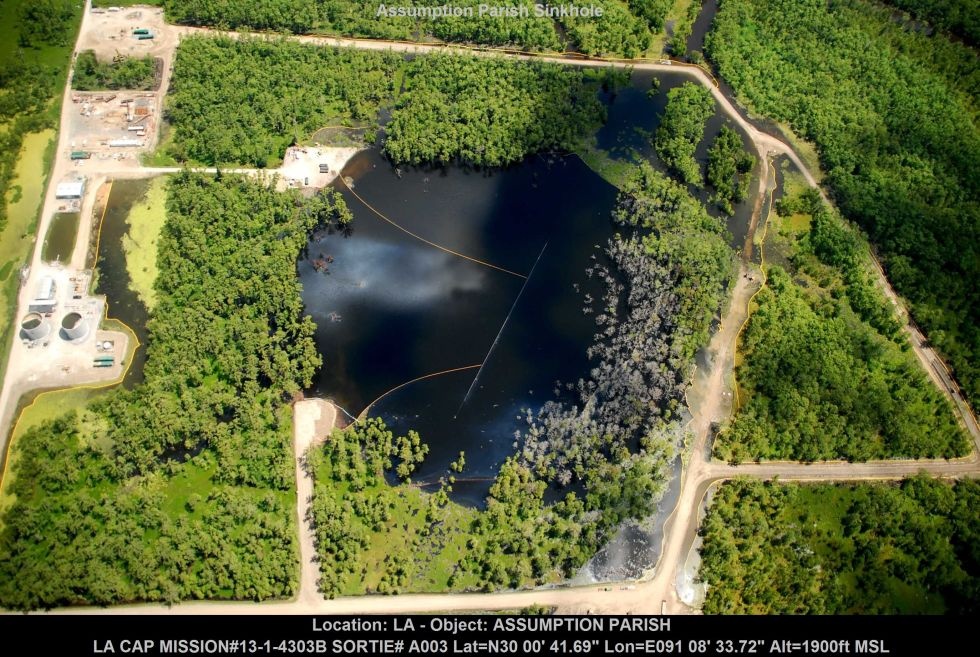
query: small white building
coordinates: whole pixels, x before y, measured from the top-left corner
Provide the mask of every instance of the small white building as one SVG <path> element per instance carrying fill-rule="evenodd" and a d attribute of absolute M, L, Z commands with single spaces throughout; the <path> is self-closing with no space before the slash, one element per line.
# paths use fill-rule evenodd
<path fill-rule="evenodd" d="M 56 188 L 56 198 L 61 199 L 78 200 L 83 197 L 85 184 L 84 180 L 76 180 L 72 181 L 65 181 L 58 184 Z"/>
<path fill-rule="evenodd" d="M 36 294 L 34 299 L 29 302 L 29 312 L 44 314 L 52 313 L 55 309 L 57 304 L 56 295 L 56 283 L 52 276 L 44 276 L 39 283 Z"/>

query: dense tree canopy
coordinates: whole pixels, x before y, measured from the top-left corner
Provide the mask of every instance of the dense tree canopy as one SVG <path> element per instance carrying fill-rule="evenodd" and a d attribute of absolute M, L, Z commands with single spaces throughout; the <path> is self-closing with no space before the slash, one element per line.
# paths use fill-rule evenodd
<path fill-rule="evenodd" d="M 663 29 L 667 14 L 674 4 L 673 0 L 629 0 L 628 5 L 631 11 L 637 16 L 646 20 L 649 27 L 652 32 L 658 33 Z"/>
<path fill-rule="evenodd" d="M 974 51 L 941 35 L 929 37 L 892 20 L 891 10 L 863 0 L 723 0 L 705 48 L 721 74 L 754 111 L 790 124 L 795 131 L 816 144 L 829 186 L 845 215 L 866 230 L 880 251 L 885 269 L 897 290 L 910 301 L 915 320 L 947 358 L 968 396 L 980 400 L 980 285 L 980 165 L 980 133 L 977 129 L 976 99 L 980 90 L 980 68 Z"/>
<path fill-rule="evenodd" d="M 695 158 L 696 148 L 704 136 L 705 124 L 714 112 L 715 102 L 710 91 L 699 83 L 687 82 L 668 91 L 668 102 L 654 141 L 657 152 L 664 164 L 686 183 L 701 186 L 703 182 L 700 166 Z"/>
<path fill-rule="evenodd" d="M 758 305 L 741 337 L 745 363 L 738 371 L 738 381 L 747 400 L 717 445 L 718 455 L 731 459 L 761 458 L 815 460 L 841 458 L 856 460 L 894 456 L 935 458 L 962 455 L 968 447 L 943 397 L 929 382 L 912 355 L 880 335 L 852 314 L 846 304 L 806 295 L 780 267 L 771 268 L 768 285 L 756 298 Z"/>
<path fill-rule="evenodd" d="M 407 61 L 389 53 L 309 46 L 283 41 L 214 39 L 189 37 L 180 44 L 166 113 L 175 130 L 168 151 L 179 160 L 214 164 L 237 163 L 262 166 L 280 161 L 287 146 L 330 124 L 377 124 L 379 108 L 394 104 L 390 121 L 386 126 L 385 153 L 396 162 L 431 163 L 455 161 L 491 166 L 513 163 L 534 152 L 551 149 L 571 150 L 603 121 L 606 113 L 596 91 L 614 73 L 576 69 L 552 64 L 460 55 L 426 55 Z"/>
<path fill-rule="evenodd" d="M 234 29 L 243 28 L 290 32 L 302 34 L 312 31 L 318 22 L 318 0 L 163 0 L 163 4 L 168 20 L 181 24 L 222 27 Z"/>
<path fill-rule="evenodd" d="M 395 161 L 415 164 L 458 160 L 477 165 L 502 165 L 519 161 L 529 154 L 548 149 L 572 150 L 579 140 L 599 126 L 605 117 L 605 110 L 597 96 L 599 73 L 547 63 L 514 61 L 506 59 L 452 55 L 417 57 L 408 67 L 404 92 L 395 106 L 384 146 L 385 153 Z"/>
<path fill-rule="evenodd" d="M 592 0 L 588 3 L 570 3 L 601 8 L 602 17 L 556 16 L 542 15 L 537 7 L 547 4 L 526 0 L 500 0 L 490 3 L 473 0 L 456 0 L 448 5 L 473 15 L 447 15 L 436 13 L 448 4 L 443 0 L 401 0 L 397 2 L 364 2 L 360 0 L 163 0 L 168 19 L 183 24 L 298 33 L 322 32 L 361 37 L 402 40 L 430 40 L 555 51 L 574 49 L 591 55 L 638 56 L 650 47 L 653 33 L 661 31 L 673 0 Z"/>
<path fill-rule="evenodd" d="M 557 19 L 571 38 L 573 46 L 581 52 L 590 55 L 609 56 L 638 57 L 650 47 L 652 39 L 647 16 L 640 17 L 625 3 L 618 0 L 590 0 L 589 5 L 602 9 L 603 13 L 602 17 L 567 16 Z M 656 15 L 652 9 L 647 15 Z M 636 6 L 642 3 L 628 3 Z"/>
<path fill-rule="evenodd" d="M 73 71 L 72 88 L 83 91 L 91 91 L 111 89 L 146 90 L 153 88 L 155 82 L 156 64 L 154 58 L 148 56 L 143 58 L 117 56 L 110 62 L 99 62 L 93 51 L 89 50 L 78 54 Z"/>
<path fill-rule="evenodd" d="M 219 179 L 183 173 L 169 182 L 168 217 L 158 248 L 157 302 L 148 326 L 150 337 L 142 385 L 109 394 L 85 411 L 85 417 L 67 416 L 31 429 L 16 442 L 18 455 L 11 490 L 17 499 L 4 515 L 0 544 L 0 606 L 28 609 L 63 604 L 202 598 L 264 599 L 292 595 L 296 586 L 295 496 L 290 445 L 291 417 L 284 401 L 308 384 L 320 360 L 312 339 L 314 324 L 303 312 L 294 262 L 314 225 L 347 219 L 342 200 L 333 193 L 304 201 L 297 193 L 279 194 L 261 182 L 225 175 Z"/>
<path fill-rule="evenodd" d="M 287 146 L 296 141 L 305 139 L 319 128 L 331 124 L 375 121 L 379 105 L 389 101 L 394 92 L 394 72 L 402 62 L 396 55 L 355 50 L 308 46 L 286 41 L 190 37 L 181 41 L 176 60 L 165 113 L 175 129 L 170 151 L 178 159 L 211 164 L 238 163 L 262 166 L 281 159 Z"/>
<path fill-rule="evenodd" d="M 72 0 L 33 0 L 22 3 L 21 8 L 19 38 L 19 45 L 23 47 L 35 47 L 46 45 L 66 46 L 71 44 L 77 14 L 77 10 Z M 10 20 L 8 15 L 4 20 Z"/>
<path fill-rule="evenodd" d="M 726 482 L 715 492 L 700 531 L 704 539 L 700 577 L 708 585 L 703 609 L 707 613 L 734 614 L 848 614 L 943 613 L 976 614 L 980 600 L 980 561 L 978 553 L 980 484 L 968 478 L 952 484 L 920 476 L 897 485 L 876 483 L 803 485 L 741 480 Z"/>
<path fill-rule="evenodd" d="M 714 189 L 713 199 L 728 214 L 733 214 L 733 204 L 743 201 L 747 198 L 751 181 L 751 172 L 755 163 L 755 158 L 744 150 L 742 139 L 738 132 L 725 124 L 709 149 L 707 172 L 707 181 Z"/>
<path fill-rule="evenodd" d="M 932 384 L 905 343 L 891 306 L 870 279 L 866 248 L 813 190 L 780 203 L 780 210 L 796 220 L 809 218 L 809 227 L 800 233 L 780 229 L 782 222 L 773 217 L 767 249 L 786 255 L 792 274 L 777 265 L 769 267 L 767 286 L 754 298 L 757 305 L 741 335 L 740 347 L 744 359 L 736 370 L 741 402 L 731 426 L 716 439 L 715 450 L 718 457 L 737 461 L 751 458 L 816 460 L 842 458 L 852 460 L 894 457 L 949 457 L 965 454 L 969 445 L 946 399 Z"/>

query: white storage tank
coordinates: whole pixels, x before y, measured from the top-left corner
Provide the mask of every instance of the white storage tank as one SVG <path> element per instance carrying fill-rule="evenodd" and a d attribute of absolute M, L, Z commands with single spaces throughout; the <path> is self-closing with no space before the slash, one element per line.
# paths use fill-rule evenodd
<path fill-rule="evenodd" d="M 89 322 L 76 312 L 71 312 L 64 316 L 61 325 L 63 338 L 72 341 L 78 341 L 84 339 L 89 334 Z"/>
<path fill-rule="evenodd" d="M 33 341 L 44 339 L 50 334 L 51 330 L 50 323 L 40 314 L 33 312 L 24 316 L 21 325 L 21 332 L 22 338 Z"/>

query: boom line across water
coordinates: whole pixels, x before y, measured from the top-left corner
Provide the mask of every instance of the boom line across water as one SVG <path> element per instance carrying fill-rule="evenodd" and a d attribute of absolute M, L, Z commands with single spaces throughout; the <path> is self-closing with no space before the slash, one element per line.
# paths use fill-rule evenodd
<path fill-rule="evenodd" d="M 365 417 L 372 406 L 388 395 L 404 387 L 416 382 L 442 375 L 482 367 L 482 363 L 444 370 L 420 376 L 400 384 L 386 391 L 369 403 L 359 415 L 358 419 Z"/>
<path fill-rule="evenodd" d="M 342 176 L 338 176 L 338 178 L 351 194 L 376 215 L 396 228 L 404 232 L 414 238 L 428 245 L 450 254 L 487 267 L 527 280 L 528 276 L 458 252 L 428 240 L 400 225 L 383 214 L 355 192 Z"/>
<path fill-rule="evenodd" d="M 504 330 L 512 314 L 524 292 L 530 279 L 534 272 L 549 243 L 547 241 L 542 248 L 529 273 L 519 293 L 515 299 L 488 352 L 480 366 L 468 390 L 454 416 L 454 419 L 461 410 L 469 398 L 478 380 L 483 368 L 495 349 Z"/>

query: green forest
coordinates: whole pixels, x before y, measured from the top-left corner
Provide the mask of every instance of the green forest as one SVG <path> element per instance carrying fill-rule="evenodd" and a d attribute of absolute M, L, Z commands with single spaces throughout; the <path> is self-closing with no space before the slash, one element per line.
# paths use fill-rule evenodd
<path fill-rule="evenodd" d="M 766 260 L 778 262 L 767 267 L 768 282 L 755 298 L 755 308 L 740 338 L 741 363 L 735 369 L 741 404 L 730 426 L 716 438 L 715 456 L 734 462 L 752 459 L 786 459 L 810 461 L 841 458 L 856 461 L 894 457 L 948 457 L 966 454 L 969 446 L 948 402 L 929 380 L 906 343 L 889 303 L 872 281 L 864 243 L 820 198 L 814 189 L 788 195 L 777 204 L 782 217 L 771 217 L 766 248 Z"/>
<path fill-rule="evenodd" d="M 331 193 L 305 200 L 296 193 L 278 194 L 263 183 L 229 175 L 214 177 L 181 173 L 168 182 L 167 219 L 158 246 L 157 302 L 147 327 L 150 337 L 142 384 L 103 395 L 80 414 L 70 414 L 27 431 L 13 447 L 19 452 L 9 489 L 17 498 L 4 515 L 0 536 L 0 607 L 25 609 L 80 603 L 106 604 L 137 600 L 173 602 L 183 599 L 262 599 L 289 597 L 297 587 L 295 492 L 290 442 L 291 414 L 286 401 L 308 384 L 320 361 L 312 339 L 314 324 L 304 315 L 294 263 L 313 226 L 348 221 L 349 215 L 339 196 Z"/>
<path fill-rule="evenodd" d="M 370 125 L 377 131 L 379 108 L 392 107 L 391 120 L 386 126 L 385 153 L 396 162 L 421 163 L 461 162 L 489 166 L 509 164 L 541 150 L 572 150 L 605 119 L 605 110 L 596 93 L 601 86 L 615 84 L 615 72 L 583 70 L 551 64 L 459 55 L 420 55 L 408 61 L 389 53 L 307 46 L 286 41 L 192 37 L 181 41 L 165 112 L 174 132 L 164 150 L 179 161 L 215 164 L 276 165 L 290 144 L 303 141 L 321 127 L 337 125 Z"/>
<path fill-rule="evenodd" d="M 926 21 L 935 28 L 948 31 L 965 38 L 975 45 L 980 43 L 980 8 L 975 0 L 887 0 L 885 3 L 908 12 L 914 17 Z"/>
<path fill-rule="evenodd" d="M 418 487 L 385 483 L 386 471 L 405 481 L 424 453 L 424 436 L 395 437 L 378 419 L 355 424 L 335 433 L 306 457 L 316 482 L 312 511 L 322 572 L 321 587 L 327 595 L 513 588 L 557 581 L 571 575 L 609 539 L 621 520 L 650 515 L 664 491 L 675 446 L 683 433 L 679 411 L 695 351 L 708 340 L 710 322 L 718 313 L 734 270 L 734 254 L 725 241 L 724 227 L 679 185 L 645 164 L 636 168 L 622 191 L 613 217 L 624 233 L 607 244 L 608 265 L 590 267 L 589 275 L 598 278 L 607 290 L 601 300 L 585 300 L 584 309 L 596 314 L 598 332 L 588 354 L 595 366 L 589 379 L 567 388 L 575 393 L 557 396 L 534 415 L 529 410 L 516 454 L 505 461 L 490 489 L 484 511 L 458 506 L 448 496 L 458 474 L 466 475 L 464 453 L 445 473 L 436 492 L 422 493 Z M 549 485 L 559 491 L 546 500 Z"/>
<path fill-rule="evenodd" d="M 651 46 L 652 35 L 661 32 L 667 14 L 674 0 L 592 0 L 589 4 L 602 10 L 603 16 L 595 18 L 537 16 L 532 0 L 503 0 L 494 4 L 474 0 L 456 0 L 451 6 L 472 10 L 474 16 L 438 16 L 378 15 L 379 6 L 387 3 L 367 3 L 356 0 L 162 0 L 168 20 L 181 24 L 249 30 L 265 30 L 300 34 L 319 33 L 398 40 L 433 40 L 517 48 L 535 51 L 559 51 L 574 49 L 590 55 L 639 56 Z M 444 0 L 409 0 L 386 5 L 391 9 L 428 10 L 445 6 Z M 511 16 L 480 14 L 480 4 L 512 9 L 519 14 Z"/>
<path fill-rule="evenodd" d="M 483 166 L 497 166 L 518 162 L 528 155 L 543 150 L 573 151 L 581 140 L 595 131 L 605 119 L 605 109 L 597 95 L 599 87 L 612 72 L 593 71 L 539 62 L 523 62 L 494 58 L 453 55 L 434 55 L 416 58 L 408 65 L 403 92 L 396 104 L 387 128 L 384 152 L 395 161 L 415 164 L 458 161 Z"/>
<path fill-rule="evenodd" d="M 704 135 L 706 121 L 715 113 L 715 101 L 710 91 L 699 83 L 686 82 L 682 85 L 668 91 L 668 102 L 654 139 L 654 144 L 660 158 L 668 169 L 677 174 L 683 182 L 701 187 L 704 183 L 699 164 L 695 158 L 696 149 Z"/>
<path fill-rule="evenodd" d="M 702 537 L 700 578 L 708 585 L 703 610 L 712 614 L 977 614 L 980 597 L 980 516 L 975 512 L 980 501 L 980 483 L 969 478 L 950 483 L 922 475 L 896 484 L 872 483 L 850 484 L 786 484 L 743 479 L 725 482 L 714 493 L 700 532 Z"/>
<path fill-rule="evenodd" d="M 976 99 L 980 90 L 980 72 L 975 51 L 940 34 L 930 37 L 892 19 L 890 9 L 862 0 L 723 0 L 705 49 L 720 74 L 754 112 L 788 123 L 797 134 L 816 144 L 829 188 L 845 216 L 861 225 L 877 247 L 890 280 L 910 304 L 914 318 L 948 361 L 968 397 L 980 400 L 980 285 L 980 175 L 980 151 Z"/>
<path fill-rule="evenodd" d="M 150 90 L 156 86 L 156 63 L 154 58 L 148 56 L 140 58 L 118 55 L 108 62 L 99 61 L 93 51 L 89 50 L 78 53 L 73 71 L 72 86 L 75 90 L 86 91 L 113 90 L 125 89 L 130 90 Z"/>
<path fill-rule="evenodd" d="M 736 130 L 725 124 L 712 144 L 708 153 L 707 182 L 715 189 L 712 198 L 726 214 L 734 214 L 734 204 L 745 200 L 748 196 L 751 183 L 751 173 L 755 163 L 755 158 L 744 150 L 742 138 Z"/>
<path fill-rule="evenodd" d="M 306 139 L 323 126 L 376 122 L 379 105 L 390 102 L 395 92 L 396 73 L 402 64 L 402 58 L 386 53 L 308 46 L 286 41 L 192 37 L 181 40 L 164 114 L 174 130 L 166 151 L 178 160 L 208 164 L 242 164 L 260 167 L 277 165 L 289 144 Z"/>
<path fill-rule="evenodd" d="M 629 4 L 637 5 L 641 3 L 625 3 L 618 0 L 590 0 L 589 5 L 602 9 L 603 13 L 602 17 L 565 17 L 556 19 L 570 38 L 569 46 L 573 49 L 588 55 L 597 56 L 617 56 L 632 58 L 640 56 L 651 46 L 652 36 L 648 20 L 631 10 Z"/>

